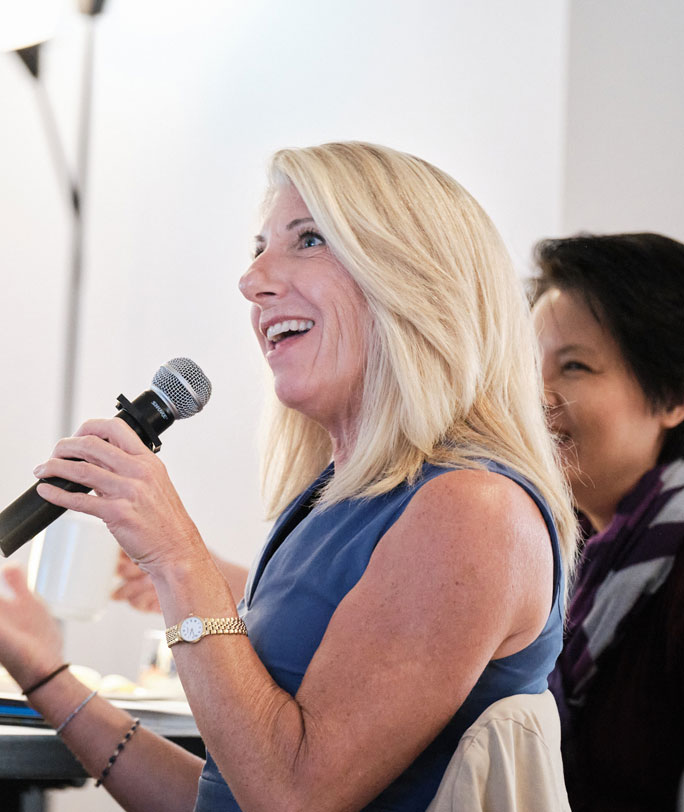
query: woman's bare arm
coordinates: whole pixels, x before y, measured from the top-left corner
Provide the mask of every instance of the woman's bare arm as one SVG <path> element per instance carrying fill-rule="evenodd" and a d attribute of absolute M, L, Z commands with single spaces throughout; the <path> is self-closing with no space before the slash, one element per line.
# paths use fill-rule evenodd
<path fill-rule="evenodd" d="M 518 651 L 542 630 L 551 605 L 552 555 L 546 527 L 536 506 L 523 490 L 506 478 L 478 470 L 445 473 L 422 487 L 378 546 L 363 577 L 339 605 L 294 698 L 276 685 L 245 636 L 210 636 L 193 645 L 177 644 L 173 656 L 202 736 L 244 812 L 288 810 L 351 810 L 360 809 L 410 764 L 456 712 L 490 659 Z M 59 476 L 94 487 L 95 494 L 72 494 L 41 483 L 39 494 L 54 503 L 102 517 L 127 553 L 151 574 L 168 626 L 191 614 L 219 617 L 236 615 L 236 603 L 227 583 L 183 507 L 162 464 L 120 420 L 91 421 L 79 430 L 82 435 L 59 442 L 55 457 L 35 471 L 40 477 Z"/>
<path fill-rule="evenodd" d="M 245 638 L 205 639 L 200 646 L 175 646 L 176 662 L 205 741 L 242 808 L 248 812 L 283 810 L 359 810 L 405 769 L 449 721 L 491 659 L 513 653 L 531 642 L 543 627 L 551 605 L 553 559 L 546 529 L 536 506 L 518 486 L 500 476 L 476 471 L 443 475 L 422 488 L 400 520 L 381 541 L 363 578 L 340 604 L 294 698 L 277 688 Z M 169 623 L 192 611 L 233 613 L 234 606 L 221 586 L 201 564 L 154 576 Z M 199 598 L 199 582 L 215 584 Z M 215 712 L 223 701 L 221 717 Z"/>
<path fill-rule="evenodd" d="M 195 804 L 198 780 L 204 761 L 140 726 L 123 749 L 103 785 L 128 812 L 191 812 Z M 8 566 L 2 573 L 12 595 L 0 598 L 0 658 L 23 689 L 27 688 L 55 670 L 62 662 L 61 641 L 58 629 L 43 603 L 29 591 L 22 572 Z M 134 720 L 129 714 L 96 695 L 66 724 L 61 736 L 89 774 L 98 778 Z M 90 695 L 90 690 L 67 671 L 63 671 L 41 687 L 30 693 L 29 702 L 56 729 Z"/>

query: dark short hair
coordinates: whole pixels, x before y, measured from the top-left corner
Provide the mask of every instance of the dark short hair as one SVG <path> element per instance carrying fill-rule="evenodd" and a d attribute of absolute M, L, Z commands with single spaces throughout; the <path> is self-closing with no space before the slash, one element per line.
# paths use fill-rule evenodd
<path fill-rule="evenodd" d="M 555 287 L 582 295 L 594 316 L 614 337 L 628 367 L 640 385 L 648 401 L 654 409 L 669 408 L 684 402 L 684 244 L 653 232 L 609 235 L 580 234 L 569 238 L 541 240 L 535 247 L 534 257 L 540 272 L 533 284 L 532 300 L 536 301 L 547 289 Z M 668 431 L 659 461 L 666 462 L 684 455 L 684 423 Z"/>

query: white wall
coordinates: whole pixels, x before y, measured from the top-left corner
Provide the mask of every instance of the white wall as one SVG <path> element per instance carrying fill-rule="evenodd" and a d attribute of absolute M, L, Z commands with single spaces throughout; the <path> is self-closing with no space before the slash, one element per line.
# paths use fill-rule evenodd
<path fill-rule="evenodd" d="M 371 0 L 204 2 L 112 0 L 97 29 L 93 141 L 88 209 L 84 325 L 76 400 L 77 419 L 112 414 L 116 394 L 138 395 L 162 361 L 180 353 L 196 359 L 214 382 L 214 395 L 206 411 L 165 435 L 162 455 L 209 546 L 247 564 L 258 549 L 265 529 L 259 517 L 255 430 L 261 390 L 261 365 L 248 328 L 247 307 L 235 289 L 240 272 L 246 268 L 267 157 L 277 147 L 353 138 L 379 142 L 414 152 L 448 170 L 476 195 L 498 224 L 520 268 L 525 265 L 532 241 L 560 229 L 563 176 L 566 0 L 454 1 Z M 0 58 L 0 177 L 0 269 L 3 295 L 0 328 L 8 392 L 0 403 L 2 455 L 0 502 L 7 503 L 31 482 L 30 469 L 48 454 L 57 432 L 64 285 L 67 266 L 68 225 L 34 105 L 30 78 L 13 56 Z M 134 674 L 143 629 L 159 621 L 115 605 L 97 625 L 67 623 L 68 657 L 104 670 Z M 83 25 L 72 19 L 45 50 L 44 75 L 64 132 L 73 144 Z M 104 796 L 60 795 L 60 808 L 106 809 Z M 155 23 L 140 19 L 141 8 L 156 11 Z"/>
<path fill-rule="evenodd" d="M 684 3 L 680 0 L 600 0 L 573 0 L 570 6 L 570 54 L 568 76 L 568 119 L 565 198 L 562 219 L 563 234 L 586 230 L 602 233 L 626 231 L 656 231 L 684 241 Z"/>

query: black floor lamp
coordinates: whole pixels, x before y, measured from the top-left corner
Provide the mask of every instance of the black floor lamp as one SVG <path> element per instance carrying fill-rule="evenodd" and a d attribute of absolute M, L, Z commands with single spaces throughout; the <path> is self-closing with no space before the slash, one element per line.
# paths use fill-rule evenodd
<path fill-rule="evenodd" d="M 78 11 L 90 18 L 86 27 L 83 60 L 76 165 L 72 173 L 69 168 L 63 143 L 60 137 L 52 107 L 44 85 L 41 80 L 40 59 L 43 42 L 38 42 L 14 49 L 34 79 L 37 99 L 52 157 L 59 181 L 63 185 L 72 214 L 72 235 L 65 322 L 62 392 L 59 424 L 60 436 L 68 436 L 74 429 L 74 398 L 76 386 L 81 316 L 81 303 L 83 283 L 83 250 L 84 236 L 83 205 L 87 184 L 90 143 L 95 27 L 94 18 L 102 12 L 106 0 L 78 0 Z"/>
<path fill-rule="evenodd" d="M 64 350 L 60 410 L 60 436 L 68 436 L 74 429 L 74 402 L 77 380 L 83 284 L 84 202 L 86 198 L 90 143 L 95 33 L 95 19 L 103 10 L 105 0 L 78 0 L 78 10 L 88 17 L 85 33 L 75 167 L 71 171 L 52 106 L 41 76 L 41 53 L 45 39 L 21 42 L 14 50 L 33 77 L 36 96 L 53 163 L 71 213 L 72 228 L 65 316 Z M 74 566 L 78 563 L 70 553 L 83 533 L 93 533 L 92 528 L 83 528 L 80 523 L 65 524 L 62 519 L 50 527 L 56 535 L 44 548 L 42 536 L 35 540 L 29 561 L 29 583 L 45 598 L 55 614 L 62 619 L 72 617 L 95 618 L 94 596 L 87 594 L 77 599 L 73 594 L 65 594 L 65 584 L 72 582 L 71 575 L 80 571 Z M 109 538 L 110 546 L 96 545 L 101 554 L 110 556 L 111 561 L 103 571 L 114 568 L 117 554 Z M 105 601 L 108 595 L 108 586 L 100 590 Z M 76 600 L 86 604 L 77 605 Z M 90 579 L 80 578 L 85 583 Z M 15 0 L 19 4 L 26 0 Z"/>

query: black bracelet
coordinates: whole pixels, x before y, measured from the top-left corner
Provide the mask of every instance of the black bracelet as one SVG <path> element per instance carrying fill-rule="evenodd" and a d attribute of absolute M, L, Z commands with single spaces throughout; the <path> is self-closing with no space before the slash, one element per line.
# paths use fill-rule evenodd
<path fill-rule="evenodd" d="M 131 727 L 117 746 L 114 752 L 108 761 L 100 776 L 95 783 L 95 787 L 101 786 L 103 782 L 108 775 L 113 765 L 125 746 L 139 727 L 140 722 L 140 718 L 135 718 Z"/>
<path fill-rule="evenodd" d="M 65 663 L 43 678 L 34 684 L 23 692 L 25 696 L 27 696 L 39 688 L 46 684 L 56 676 L 62 672 L 70 667 L 70 663 Z"/>

